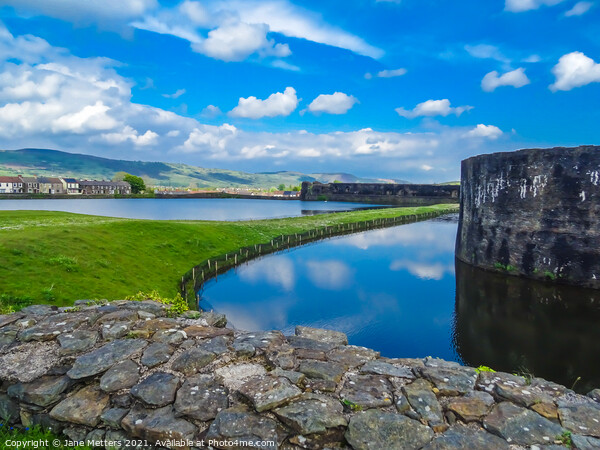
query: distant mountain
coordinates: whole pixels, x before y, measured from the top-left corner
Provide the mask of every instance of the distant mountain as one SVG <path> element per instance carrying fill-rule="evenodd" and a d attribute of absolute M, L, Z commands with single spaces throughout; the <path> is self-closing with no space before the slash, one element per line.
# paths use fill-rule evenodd
<path fill-rule="evenodd" d="M 148 185 L 159 186 L 206 188 L 239 187 L 246 188 L 268 188 L 282 184 L 295 186 L 304 181 L 316 181 L 327 183 L 335 181 L 363 183 L 372 182 L 404 182 L 400 180 L 374 179 L 365 179 L 344 173 L 320 173 L 306 174 L 288 171 L 276 172 L 250 173 L 230 170 L 210 169 L 181 164 L 137 161 L 117 160 L 81 154 L 77 154 L 45 149 L 22 149 L 18 150 L 0 150 L 0 176 L 24 175 L 29 176 L 59 176 L 83 179 L 111 179 L 116 173 L 121 171 L 142 177 Z"/>

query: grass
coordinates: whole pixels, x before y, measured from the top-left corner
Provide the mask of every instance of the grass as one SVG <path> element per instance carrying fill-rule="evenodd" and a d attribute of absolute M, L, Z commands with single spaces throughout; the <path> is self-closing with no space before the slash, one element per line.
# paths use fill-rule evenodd
<path fill-rule="evenodd" d="M 65 436 L 59 436 L 47 430 L 44 430 L 38 427 L 30 428 L 19 428 L 0 423 L 0 450 L 13 450 L 18 447 L 11 445 L 11 441 L 19 441 L 18 449 L 42 449 L 69 450 L 90 450 L 93 448 L 86 445 L 69 446 Z M 60 441 L 60 445 L 53 445 L 57 440 Z"/>
<path fill-rule="evenodd" d="M 62 306 L 71 304 L 78 299 L 122 299 L 139 291 L 146 292 L 156 291 L 161 296 L 172 298 L 177 294 L 178 284 L 183 274 L 200 261 L 232 251 L 244 246 L 268 242 L 279 235 L 298 233 L 324 226 L 431 212 L 455 211 L 458 205 L 436 205 L 424 207 L 395 208 L 359 211 L 290 218 L 240 222 L 135 220 L 43 211 L 0 211 L 0 295 L 5 305 L 14 305 L 15 309 L 23 302 L 46 303 Z"/>

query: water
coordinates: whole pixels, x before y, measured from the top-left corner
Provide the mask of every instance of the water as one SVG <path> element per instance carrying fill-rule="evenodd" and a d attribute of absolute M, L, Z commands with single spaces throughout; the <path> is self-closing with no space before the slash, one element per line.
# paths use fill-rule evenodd
<path fill-rule="evenodd" d="M 24 200 L 0 200 L 0 210 L 36 210 L 59 211 L 103 216 L 138 219 L 169 220 L 205 220 L 228 221 L 262 219 L 311 215 L 331 211 L 344 211 L 365 208 L 372 208 L 376 205 L 356 203 L 330 202 L 309 202 L 289 200 L 219 199 L 47 199 Z"/>
<path fill-rule="evenodd" d="M 247 330 L 281 329 L 285 334 L 293 334 L 296 324 L 345 331 L 351 344 L 374 348 L 386 357 L 422 357 L 430 355 L 474 366 L 487 365 L 497 370 L 534 374 L 570 387 L 578 377 L 582 378 L 574 387 L 582 393 L 600 385 L 600 365 L 596 362 L 600 351 L 600 292 L 537 282 L 489 273 L 454 261 L 454 245 L 457 225 L 455 221 L 433 220 L 326 240 L 256 260 L 207 283 L 201 293 L 200 307 L 224 312 L 235 327 Z"/>

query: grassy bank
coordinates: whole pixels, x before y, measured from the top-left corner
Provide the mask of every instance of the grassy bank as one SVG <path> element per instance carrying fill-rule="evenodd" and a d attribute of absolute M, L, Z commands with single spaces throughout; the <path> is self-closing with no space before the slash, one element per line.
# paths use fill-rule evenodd
<path fill-rule="evenodd" d="M 176 294 L 181 276 L 193 266 L 204 259 L 230 252 L 244 246 L 267 242 L 280 235 L 298 233 L 326 226 L 431 212 L 456 210 L 457 205 L 437 205 L 425 207 L 396 208 L 339 213 L 293 218 L 238 222 L 133 220 L 43 211 L 0 211 L 0 303 L 17 305 L 23 300 L 67 306 L 77 299 L 119 299 L 137 292 L 156 290 L 162 295 L 171 297 Z"/>

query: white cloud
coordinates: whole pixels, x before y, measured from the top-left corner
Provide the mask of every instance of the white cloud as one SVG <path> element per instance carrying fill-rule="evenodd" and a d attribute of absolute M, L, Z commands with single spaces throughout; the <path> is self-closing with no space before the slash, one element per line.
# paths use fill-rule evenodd
<path fill-rule="evenodd" d="M 202 125 L 193 129 L 186 140 L 179 149 L 184 152 L 195 153 L 200 152 L 210 154 L 219 154 L 226 153 L 228 147 L 228 143 L 234 139 L 238 134 L 238 130 L 235 126 L 228 124 L 224 124 L 220 126 Z"/>
<path fill-rule="evenodd" d="M 277 68 L 290 71 L 294 71 L 296 72 L 302 70 L 298 66 L 291 64 L 283 60 L 277 59 L 273 61 L 272 60 L 271 66 Z"/>
<path fill-rule="evenodd" d="M 498 139 L 503 133 L 500 128 L 495 126 L 491 125 L 478 124 L 476 127 L 466 133 L 464 137 L 479 138 L 485 138 L 493 140 Z"/>
<path fill-rule="evenodd" d="M 482 89 L 487 92 L 493 92 L 497 87 L 504 86 L 512 86 L 516 88 L 520 88 L 531 83 L 526 75 L 524 68 L 519 68 L 501 75 L 497 71 L 493 71 L 486 74 L 482 80 L 481 85 Z"/>
<path fill-rule="evenodd" d="M 380 71 L 374 75 L 370 73 L 366 73 L 364 77 L 367 79 L 372 79 L 375 75 L 375 77 L 384 78 L 390 78 L 402 76 L 406 74 L 407 70 L 403 68 L 398 68 L 400 69 L 387 69 Z"/>
<path fill-rule="evenodd" d="M 294 288 L 296 280 L 296 272 L 294 263 L 292 259 L 286 256 L 280 255 L 276 255 L 260 261 L 256 264 L 251 264 L 247 266 L 243 266 L 238 269 L 239 276 L 242 280 L 257 283 L 264 281 L 271 285 L 290 291 Z"/>
<path fill-rule="evenodd" d="M 167 98 L 176 99 L 186 93 L 186 89 L 178 89 L 177 91 L 172 94 L 162 94 L 163 97 Z"/>
<path fill-rule="evenodd" d="M 324 113 L 335 114 L 345 114 L 352 106 L 359 101 L 353 96 L 340 92 L 336 92 L 333 94 L 321 94 L 311 102 L 307 109 L 314 114 Z"/>
<path fill-rule="evenodd" d="M 574 5 L 570 10 L 566 11 L 564 15 L 567 17 L 580 16 L 586 13 L 590 10 L 593 5 L 593 3 L 588 1 L 580 1 Z"/>
<path fill-rule="evenodd" d="M 390 270 L 395 271 L 406 270 L 413 275 L 422 279 L 437 280 L 441 280 L 447 272 L 449 275 L 454 273 L 454 265 L 445 265 L 441 263 L 419 262 L 411 260 L 395 260 L 390 265 Z"/>
<path fill-rule="evenodd" d="M 399 115 L 410 119 L 418 117 L 449 116 L 447 115 L 454 114 L 459 117 L 463 112 L 471 110 L 472 106 L 468 106 L 451 107 L 451 103 L 447 98 L 442 100 L 429 100 L 419 104 L 412 110 L 407 110 L 403 108 L 396 108 L 396 111 Z"/>
<path fill-rule="evenodd" d="M 212 105 L 209 105 L 203 109 L 201 113 L 202 116 L 208 118 L 214 118 L 222 114 L 222 112 L 220 108 L 216 106 Z"/>
<path fill-rule="evenodd" d="M 256 119 L 264 117 L 287 116 L 291 114 L 296 108 L 298 104 L 298 100 L 295 89 L 291 87 L 287 87 L 283 93 L 280 92 L 272 94 L 265 100 L 260 100 L 253 96 L 246 98 L 240 98 L 237 106 L 233 110 L 229 112 L 229 116 Z"/>
<path fill-rule="evenodd" d="M 552 72 L 555 76 L 556 80 L 550 87 L 553 92 L 560 90 L 566 91 L 595 82 L 600 82 L 600 65 L 593 60 L 581 52 L 573 52 L 562 56 L 557 64 L 553 67 Z"/>
<path fill-rule="evenodd" d="M 484 44 L 479 44 L 477 45 L 466 45 L 465 50 L 472 56 L 476 58 L 485 59 L 493 59 L 507 64 L 512 61 L 502 53 L 498 47 L 492 45 Z"/>
<path fill-rule="evenodd" d="M 565 0 L 506 0 L 505 5 L 505 10 L 512 12 L 520 12 L 538 9 L 542 6 L 552 6 L 556 5 L 560 3 Z"/>
<path fill-rule="evenodd" d="M 147 130 L 144 134 L 140 135 L 138 131 L 127 125 L 120 131 L 100 135 L 100 138 L 111 144 L 120 144 L 128 141 L 132 142 L 135 146 L 146 147 L 144 146 L 154 145 L 157 141 L 159 135 L 151 130 Z"/>
<path fill-rule="evenodd" d="M 333 290 L 341 290 L 348 287 L 351 283 L 353 272 L 351 268 L 343 262 L 335 260 L 319 261 L 306 261 L 307 275 L 314 285 L 322 289 Z"/>

